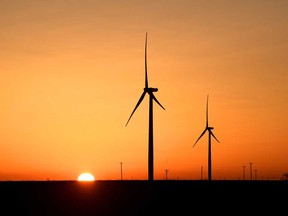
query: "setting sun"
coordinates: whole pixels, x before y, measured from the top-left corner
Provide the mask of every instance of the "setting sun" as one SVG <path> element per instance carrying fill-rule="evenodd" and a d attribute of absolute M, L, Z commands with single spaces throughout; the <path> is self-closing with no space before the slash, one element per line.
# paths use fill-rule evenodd
<path fill-rule="evenodd" d="M 77 180 L 80 181 L 94 181 L 95 179 L 93 175 L 89 173 L 84 173 L 80 174 Z"/>

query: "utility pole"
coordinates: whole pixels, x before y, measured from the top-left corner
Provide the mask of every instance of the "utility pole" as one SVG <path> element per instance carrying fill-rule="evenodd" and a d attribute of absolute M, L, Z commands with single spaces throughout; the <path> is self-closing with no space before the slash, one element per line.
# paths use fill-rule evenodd
<path fill-rule="evenodd" d="M 245 168 L 246 166 L 245 165 L 241 167 L 243 167 L 243 180 L 245 180 Z"/>
<path fill-rule="evenodd" d="M 122 181 L 122 164 L 124 163 L 120 162 L 120 178 Z"/>
<path fill-rule="evenodd" d="M 165 169 L 165 172 L 166 180 L 168 180 L 168 169 Z"/>
<path fill-rule="evenodd" d="M 203 166 L 201 166 L 201 181 L 203 178 L 202 179 L 203 176 Z"/>
<path fill-rule="evenodd" d="M 252 180 L 252 162 L 250 162 L 250 180 Z"/>
<path fill-rule="evenodd" d="M 253 170 L 255 171 L 255 175 L 254 179 L 257 180 L 257 169 Z"/>

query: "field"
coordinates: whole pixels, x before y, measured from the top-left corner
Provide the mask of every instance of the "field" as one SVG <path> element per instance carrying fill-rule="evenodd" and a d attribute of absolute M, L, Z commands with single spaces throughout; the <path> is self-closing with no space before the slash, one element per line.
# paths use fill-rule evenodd
<path fill-rule="evenodd" d="M 60 215 L 64 216 L 75 215 L 99 215 L 103 216 L 110 215 L 186 215 L 213 214 L 236 215 L 243 214 L 247 215 L 254 214 L 285 214 L 288 209 L 288 181 L 241 181 L 217 180 L 213 181 L 187 180 L 155 180 L 151 182 L 143 180 L 120 181 L 108 180 L 89 182 L 65 181 L 8 181 L 0 182 L 0 186 L 1 206 L 0 215 L 23 215 L 52 216 Z"/>

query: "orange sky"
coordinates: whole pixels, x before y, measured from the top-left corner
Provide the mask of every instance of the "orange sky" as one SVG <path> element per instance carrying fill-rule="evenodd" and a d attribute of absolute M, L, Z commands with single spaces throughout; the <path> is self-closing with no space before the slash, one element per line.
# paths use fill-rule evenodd
<path fill-rule="evenodd" d="M 168 179 L 200 179 L 203 166 L 203 178 L 207 178 L 207 167 L 208 143 L 207 134 L 193 147 L 194 143 L 205 128 L 206 97 L 209 93 L 209 124 L 214 127 L 213 132 L 220 142 L 212 141 L 212 179 L 242 179 L 243 166 L 246 166 L 245 178 L 249 179 L 249 163 L 252 162 L 252 169 L 258 179 L 280 179 L 283 173 L 288 172 L 288 114 L 288 60 L 288 1 L 215 0 L 211 1 L 177 0 L 140 1 L 54 0 L 45 1 L 31 0 L 0 0 L 0 123 L 0 180 L 21 180 L 76 179 L 81 172 L 90 172 L 98 179 L 120 179 L 120 162 L 123 162 L 123 179 L 148 179 L 148 97 L 146 97 L 134 114 L 127 127 L 125 125 L 144 88 L 144 55 L 145 33 L 148 32 L 148 71 L 149 85 L 160 90 L 154 94 L 166 110 L 154 104 L 154 179 L 164 179 L 168 168 Z"/>

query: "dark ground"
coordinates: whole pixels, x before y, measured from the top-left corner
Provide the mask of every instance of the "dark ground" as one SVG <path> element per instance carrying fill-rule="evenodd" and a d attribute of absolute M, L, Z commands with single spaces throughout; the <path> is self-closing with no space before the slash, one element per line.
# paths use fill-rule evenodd
<path fill-rule="evenodd" d="M 0 182 L 0 215 L 29 215 L 42 216 L 97 215 L 105 216 L 108 215 L 162 215 L 205 215 L 209 214 L 236 215 L 249 215 L 254 214 L 258 216 L 262 214 L 279 215 L 286 215 L 288 211 L 288 181 L 244 181 L 214 180 L 210 181 L 190 180 L 154 180 L 153 182 L 138 180 L 119 181 L 115 180 L 88 182 L 66 181 L 10 181 Z"/>

